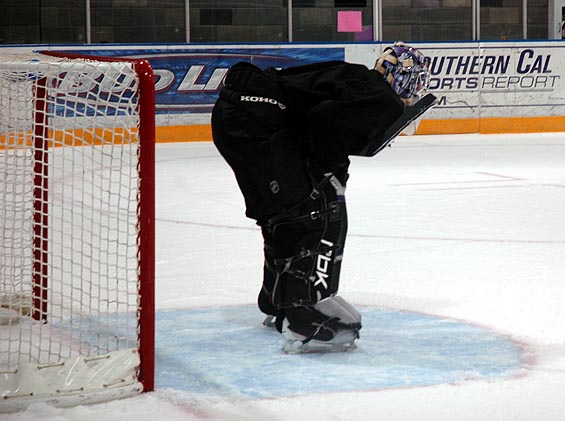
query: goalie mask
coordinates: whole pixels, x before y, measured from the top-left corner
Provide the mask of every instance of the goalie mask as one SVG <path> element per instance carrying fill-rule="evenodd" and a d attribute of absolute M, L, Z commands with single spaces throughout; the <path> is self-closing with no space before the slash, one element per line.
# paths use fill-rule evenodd
<path fill-rule="evenodd" d="M 420 96 L 426 91 L 429 83 L 429 59 L 425 57 L 420 51 L 401 42 L 396 42 L 394 45 L 386 48 L 377 60 L 374 68 L 383 75 L 385 79 L 404 102 L 410 104 L 415 103 Z"/>

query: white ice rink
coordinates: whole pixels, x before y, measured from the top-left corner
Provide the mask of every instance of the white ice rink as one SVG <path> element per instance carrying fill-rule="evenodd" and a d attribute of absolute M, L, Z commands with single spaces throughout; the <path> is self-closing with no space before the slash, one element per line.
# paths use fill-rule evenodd
<path fill-rule="evenodd" d="M 36 404 L 23 413 L 3 416 L 4 421 L 45 419 L 66 421 L 213 420 L 437 420 L 533 420 L 554 421 L 565 420 L 565 133 L 548 134 L 431 136 L 404 137 L 374 158 L 352 158 L 348 188 L 349 233 L 343 263 L 340 294 L 356 305 L 420 313 L 461 321 L 499 334 L 523 349 L 526 358 L 523 367 L 510 376 L 478 380 L 474 379 L 422 387 L 367 389 L 348 392 L 306 393 L 265 399 L 218 393 L 202 396 L 184 390 L 158 387 L 155 392 L 95 406 L 59 409 Z M 211 143 L 165 144 L 157 146 L 157 231 L 156 300 L 157 310 L 206 308 L 253 305 L 260 285 L 262 260 L 261 234 L 252 221 L 245 219 L 243 202 L 232 174 Z M 221 329 L 217 333 L 217 347 L 223 346 Z M 178 374 L 190 382 L 191 372 Z M 157 341 L 157 353 L 167 353 Z M 329 365 L 327 377 L 333 376 Z M 444 355 L 446 365 L 451 356 Z"/>

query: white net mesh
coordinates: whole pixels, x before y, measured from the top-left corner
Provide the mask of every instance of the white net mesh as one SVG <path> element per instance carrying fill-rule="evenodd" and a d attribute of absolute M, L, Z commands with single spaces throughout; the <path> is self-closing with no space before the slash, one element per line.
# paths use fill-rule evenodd
<path fill-rule="evenodd" d="M 90 357 L 138 347 L 139 277 L 138 247 L 139 151 L 138 79 L 130 63 L 57 58 L 38 55 L 0 57 L 0 372 L 13 374 L 21 364 L 53 364 L 77 355 Z"/>

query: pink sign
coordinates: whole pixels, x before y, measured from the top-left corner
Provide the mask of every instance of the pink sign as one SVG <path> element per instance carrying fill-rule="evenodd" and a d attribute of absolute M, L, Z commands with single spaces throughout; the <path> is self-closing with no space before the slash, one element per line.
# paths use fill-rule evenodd
<path fill-rule="evenodd" d="M 362 11 L 338 11 L 337 17 L 338 23 L 338 32 L 362 32 Z"/>

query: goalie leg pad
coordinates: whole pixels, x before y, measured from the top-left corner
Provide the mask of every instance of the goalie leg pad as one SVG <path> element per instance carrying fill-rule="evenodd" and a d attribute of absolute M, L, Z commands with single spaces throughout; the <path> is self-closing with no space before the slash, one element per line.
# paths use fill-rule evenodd
<path fill-rule="evenodd" d="M 272 226 L 268 230 L 264 229 L 264 238 L 269 239 L 270 247 L 273 252 L 270 267 L 274 267 L 275 285 L 267 289 L 272 291 L 272 303 L 279 308 L 313 305 L 319 301 L 336 294 L 338 290 L 341 264 L 347 229 L 347 216 L 345 200 L 343 194 L 343 187 L 334 175 L 327 174 L 327 181 L 313 199 L 307 202 L 295 215 L 277 219 L 277 223 Z M 265 272 L 264 285 L 271 284 L 272 273 Z M 266 254 L 266 263 L 270 262 Z"/>

